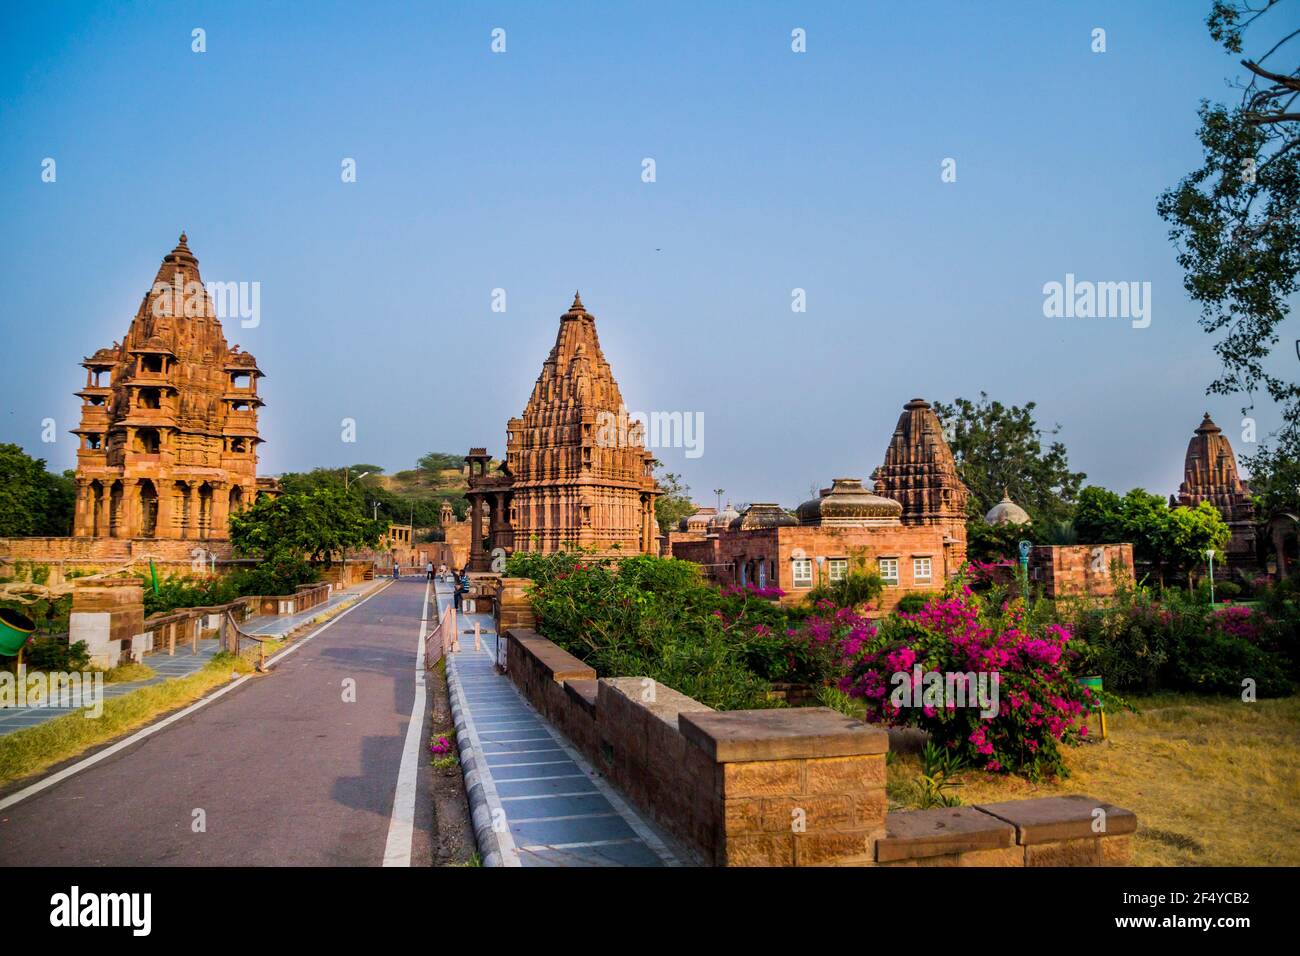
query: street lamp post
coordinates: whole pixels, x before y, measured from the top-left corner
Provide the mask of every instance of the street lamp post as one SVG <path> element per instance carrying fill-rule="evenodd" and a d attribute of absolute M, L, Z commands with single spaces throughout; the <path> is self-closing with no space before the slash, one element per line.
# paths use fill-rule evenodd
<path fill-rule="evenodd" d="M 1214 603 L 1214 575 L 1213 558 L 1215 553 L 1215 549 L 1207 549 L 1205 553 L 1209 564 L 1210 601 L 1212 607 Z"/>
<path fill-rule="evenodd" d="M 346 467 L 343 469 L 345 485 L 345 493 L 348 489 L 349 485 L 349 479 L 350 467 Z M 371 472 L 364 472 L 357 477 L 358 482 L 371 474 Z"/>

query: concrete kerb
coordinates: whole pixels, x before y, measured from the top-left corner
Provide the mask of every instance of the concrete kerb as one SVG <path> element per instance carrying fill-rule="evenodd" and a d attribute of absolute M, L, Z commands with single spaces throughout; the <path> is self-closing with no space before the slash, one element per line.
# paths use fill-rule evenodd
<path fill-rule="evenodd" d="M 450 703 L 473 828 L 484 866 L 521 867 L 521 863 L 513 837 L 507 827 L 499 833 L 493 826 L 494 819 L 506 820 L 505 812 L 490 774 L 480 771 L 480 757 L 483 753 L 482 744 L 472 716 L 464 698 L 455 653 L 444 655 Z"/>

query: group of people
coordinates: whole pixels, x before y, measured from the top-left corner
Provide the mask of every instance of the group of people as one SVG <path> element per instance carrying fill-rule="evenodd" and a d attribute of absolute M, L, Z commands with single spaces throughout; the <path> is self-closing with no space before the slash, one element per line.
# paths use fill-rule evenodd
<path fill-rule="evenodd" d="M 440 564 L 435 572 L 434 564 L 430 561 L 426 563 L 426 579 L 430 581 L 440 580 L 445 582 L 449 581 L 455 585 L 454 594 L 454 604 L 456 609 L 460 610 L 464 596 L 469 591 L 470 581 L 467 568 L 463 568 L 459 571 L 452 570 L 445 564 Z"/>
<path fill-rule="evenodd" d="M 440 564 L 436 570 L 432 562 L 428 561 L 425 566 L 426 580 L 432 581 L 436 580 L 449 581 L 455 585 L 454 596 L 455 606 L 458 611 L 461 607 L 463 598 L 469 591 L 470 583 L 467 567 L 457 571 L 448 568 L 446 564 Z M 400 578 L 400 567 L 398 562 L 395 558 L 392 565 L 392 576 L 395 581 Z"/>

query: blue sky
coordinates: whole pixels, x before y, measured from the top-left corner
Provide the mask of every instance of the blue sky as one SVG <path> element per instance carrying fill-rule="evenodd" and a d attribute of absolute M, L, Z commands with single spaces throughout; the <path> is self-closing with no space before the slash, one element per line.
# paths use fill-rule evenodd
<path fill-rule="evenodd" d="M 1234 64 L 1206 36 L 1208 2 L 852 3 L 193 4 L 9 5 L 0 16 L 0 308 L 10 367 L 0 383 L 0 435 L 61 468 L 73 465 L 82 356 L 121 338 L 160 261 L 184 228 L 207 280 L 261 282 L 261 325 L 226 330 L 263 367 L 262 472 L 362 461 L 404 469 L 426 450 L 504 449 L 504 421 L 522 410 L 574 288 L 580 288 L 630 409 L 699 412 L 706 422 L 702 457 L 659 451 L 705 503 L 720 486 L 728 498 L 796 503 L 834 476 L 867 476 L 880 461 L 904 401 L 988 394 L 1010 404 L 1037 400 L 1042 423 L 1059 423 L 1074 466 L 1105 487 L 1174 491 L 1190 433 L 1209 409 L 1240 451 L 1241 398 L 1204 395 L 1217 366 L 1154 206 L 1158 194 L 1198 163 L 1195 110 L 1200 96 L 1221 97 Z M 1044 318 L 1042 286 L 1070 274 L 1086 280 L 1151 282 L 1152 321 Z M 1261 397 L 1254 406 L 1261 436 L 1279 425 L 1277 409 Z M 41 420 L 56 419 L 59 441 L 41 445 Z M 357 420 L 356 444 L 340 441 L 342 418 Z M 1107 52 L 1090 52 L 1092 28 L 1106 29 Z M 806 289 L 807 313 L 791 312 L 791 289 Z M 791 52 L 793 28 L 807 30 L 807 53 Z M 57 182 L 41 182 L 43 158 L 57 160 Z M 357 182 L 341 182 L 342 159 L 356 159 Z M 506 289 L 507 312 L 491 312 L 492 289 Z M 506 53 L 491 52 L 491 30 L 506 30 Z M 955 158 L 957 182 L 941 182 L 940 163 Z M 1289 319 L 1280 353 L 1288 360 L 1297 321 Z M 191 51 L 193 28 L 206 30 L 207 52 Z M 643 158 L 655 159 L 657 182 L 642 182 Z"/>

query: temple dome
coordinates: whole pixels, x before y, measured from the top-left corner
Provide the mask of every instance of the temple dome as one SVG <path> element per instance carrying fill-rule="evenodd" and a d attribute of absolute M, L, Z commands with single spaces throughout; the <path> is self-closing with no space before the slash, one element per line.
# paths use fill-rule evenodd
<path fill-rule="evenodd" d="M 798 507 L 796 513 L 799 525 L 857 527 L 883 523 L 892 523 L 901 519 L 903 508 L 898 501 L 875 494 L 865 487 L 861 479 L 851 478 L 835 478 L 830 489 L 823 489 L 820 496 L 805 502 Z"/>
<path fill-rule="evenodd" d="M 775 503 L 756 503 L 751 505 L 744 512 L 731 521 L 729 527 L 733 530 L 752 530 L 791 526 L 797 525 L 799 520 Z"/>
<path fill-rule="evenodd" d="M 1010 524 L 1031 524 L 1031 518 L 1025 510 L 1011 500 L 1005 490 L 1002 498 L 985 516 L 985 523 L 992 526 Z"/>
<path fill-rule="evenodd" d="M 708 529 L 711 518 L 718 514 L 714 507 L 698 507 L 694 513 L 681 519 L 678 528 L 682 532 L 703 532 Z"/>
<path fill-rule="evenodd" d="M 740 518 L 740 513 L 733 508 L 731 502 L 727 502 L 725 508 L 721 511 L 709 518 L 707 526 L 711 531 L 729 527 L 734 520 Z"/>

